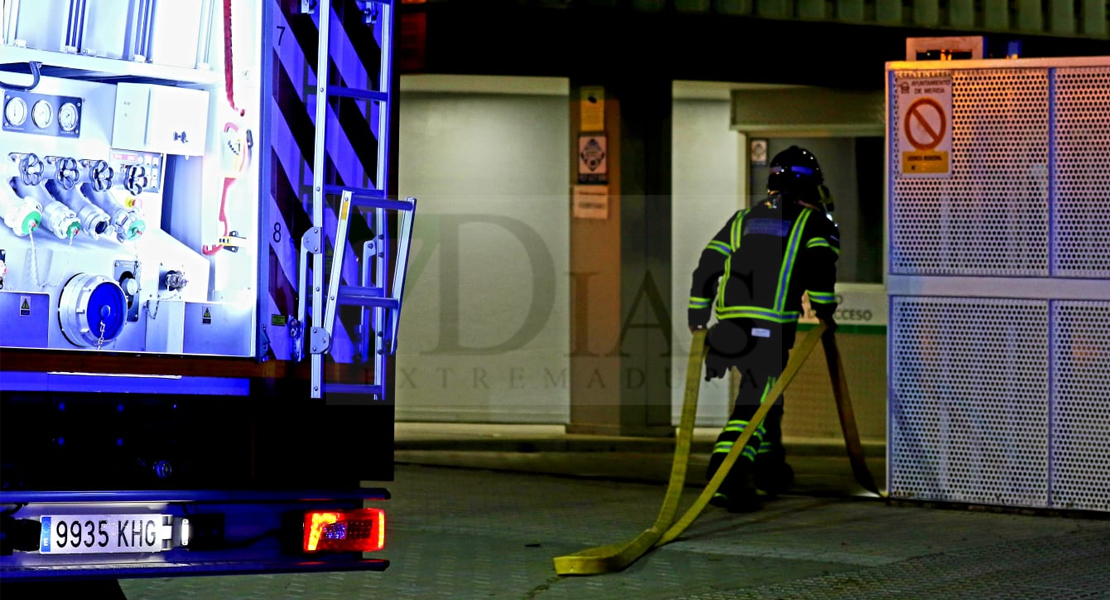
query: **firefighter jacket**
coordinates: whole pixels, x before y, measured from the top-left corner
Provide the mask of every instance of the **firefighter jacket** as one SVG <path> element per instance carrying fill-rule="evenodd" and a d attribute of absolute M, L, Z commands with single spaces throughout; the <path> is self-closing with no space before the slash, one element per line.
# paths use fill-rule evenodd
<path fill-rule="evenodd" d="M 689 326 L 706 326 L 714 310 L 718 319 L 751 319 L 781 326 L 796 323 L 801 315 L 801 299 L 804 291 L 819 318 L 831 317 L 836 309 L 834 286 L 836 277 L 835 263 L 839 256 L 840 244 L 838 226 L 821 212 L 790 202 L 773 203 L 768 198 L 752 208 L 738 211 L 716 235 L 703 251 L 693 276 L 688 313 Z"/>

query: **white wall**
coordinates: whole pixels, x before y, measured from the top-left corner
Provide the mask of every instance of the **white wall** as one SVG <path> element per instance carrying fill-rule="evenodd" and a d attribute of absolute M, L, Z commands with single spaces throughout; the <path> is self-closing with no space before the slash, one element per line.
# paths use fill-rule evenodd
<path fill-rule="evenodd" d="M 404 420 L 540 423 L 569 422 L 569 224 L 568 205 L 569 142 L 568 83 L 557 79 L 433 76 L 402 77 L 400 140 L 400 191 L 419 200 L 397 364 L 397 419 Z M 685 323 L 691 276 L 703 247 L 745 201 L 740 197 L 748 175 L 743 136 L 730 129 L 729 84 L 675 83 L 672 153 L 674 206 L 672 238 L 675 354 L 672 358 L 673 419 L 679 422 L 690 336 Z M 698 413 L 700 427 L 723 424 L 732 405 L 726 379 L 702 384 Z M 526 338 L 486 354 L 476 350 L 503 345 L 517 336 Z"/>
<path fill-rule="evenodd" d="M 741 205 L 741 183 L 746 177 L 745 155 L 741 153 L 742 135 L 730 130 L 730 105 L 727 88 L 719 90 L 689 84 L 676 86 L 673 114 L 672 167 L 673 179 L 672 280 L 675 333 L 675 354 L 672 358 L 672 421 L 677 425 L 680 418 L 686 374 L 686 366 L 691 337 L 687 324 L 687 311 L 692 273 L 705 246 Z M 725 422 L 731 407 L 728 378 L 701 383 L 696 423 L 700 426 L 717 425 Z"/>
<path fill-rule="evenodd" d="M 539 423 L 569 422 L 569 191 L 569 83 L 560 79 L 403 76 L 400 108 L 399 193 L 419 199 L 397 358 L 396 408 L 397 420 Z"/>

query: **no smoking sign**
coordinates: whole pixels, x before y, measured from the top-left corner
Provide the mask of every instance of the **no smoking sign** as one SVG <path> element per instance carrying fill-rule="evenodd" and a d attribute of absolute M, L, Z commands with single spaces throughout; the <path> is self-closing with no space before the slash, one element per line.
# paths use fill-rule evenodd
<path fill-rule="evenodd" d="M 901 159 L 901 174 L 911 176 L 949 176 L 951 172 L 952 130 L 952 82 L 950 77 L 903 77 L 896 82 L 898 109 L 898 120 L 896 131 Z"/>

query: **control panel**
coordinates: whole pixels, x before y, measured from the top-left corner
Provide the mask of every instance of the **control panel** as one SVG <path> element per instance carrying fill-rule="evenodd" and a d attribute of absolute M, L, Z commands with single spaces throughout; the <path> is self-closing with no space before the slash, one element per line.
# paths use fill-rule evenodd
<path fill-rule="evenodd" d="M 107 23 L 132 15 L 113 1 L 83 3 L 91 37 L 76 40 L 78 50 L 57 50 L 67 19 L 56 19 L 57 2 L 5 2 L 5 24 L 16 23 L 17 35 L 0 38 L 0 50 L 28 65 L 32 76 L 0 92 L 0 346 L 66 350 L 249 356 L 254 352 L 258 295 L 259 169 L 250 158 L 251 142 L 260 125 L 261 81 L 251 78 L 261 70 L 256 47 L 235 49 L 220 21 L 235 18 L 242 31 L 259 31 L 261 18 L 249 0 L 230 0 L 232 12 L 213 10 L 189 17 L 181 6 L 199 7 L 200 1 L 157 3 L 162 33 L 147 32 L 142 52 L 110 43 L 112 34 L 135 35 L 126 20 L 115 30 Z M 187 19 L 214 35 L 189 41 L 174 31 Z M 163 68 L 131 59 L 152 49 Z M 224 62 L 232 55 L 247 57 L 234 68 Z M 235 36 L 249 46 L 257 42 L 251 36 Z M 206 61 L 193 70 L 189 57 Z M 240 101 L 231 102 L 231 87 Z"/>

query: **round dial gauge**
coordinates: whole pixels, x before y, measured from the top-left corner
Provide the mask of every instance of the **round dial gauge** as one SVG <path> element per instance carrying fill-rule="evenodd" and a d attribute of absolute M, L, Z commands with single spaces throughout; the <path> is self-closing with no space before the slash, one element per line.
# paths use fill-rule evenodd
<path fill-rule="evenodd" d="M 20 126 L 25 122 L 27 115 L 27 106 L 25 101 L 21 98 L 17 97 L 13 97 L 6 103 L 4 114 L 8 123 L 14 126 Z"/>
<path fill-rule="evenodd" d="M 48 101 L 44 100 L 40 100 L 32 106 L 32 119 L 35 125 L 40 128 L 46 128 L 52 123 L 53 115 L 53 109 Z"/>
<path fill-rule="evenodd" d="M 61 129 L 67 132 L 72 132 L 77 127 L 78 115 L 76 107 L 73 103 L 65 103 L 60 108 L 58 114 L 58 122 Z"/>

